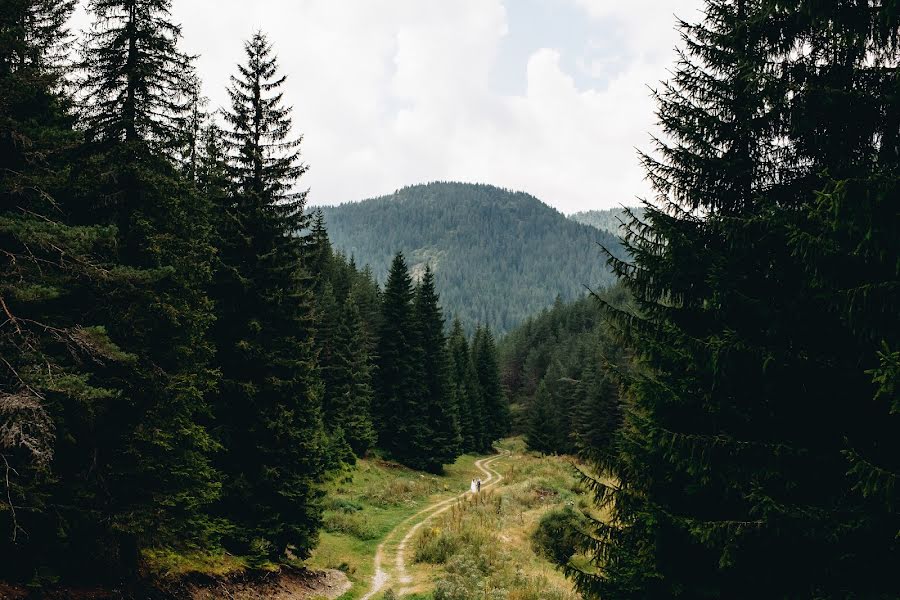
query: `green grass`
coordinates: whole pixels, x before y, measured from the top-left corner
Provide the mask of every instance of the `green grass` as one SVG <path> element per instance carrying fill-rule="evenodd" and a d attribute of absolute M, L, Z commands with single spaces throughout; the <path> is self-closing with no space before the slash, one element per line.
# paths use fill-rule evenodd
<path fill-rule="evenodd" d="M 479 471 L 473 466 L 478 457 L 466 454 L 439 476 L 414 471 L 394 463 L 377 459 L 359 460 L 355 468 L 335 478 L 326 485 L 325 528 L 321 535 L 319 544 L 305 565 L 313 569 L 338 569 L 344 571 L 353 583 L 351 590 L 341 598 L 347 600 L 359 597 L 365 592 L 373 575 L 373 563 L 377 547 L 388 533 L 403 521 L 431 503 L 457 495 L 465 491 L 472 477 Z"/>
<path fill-rule="evenodd" d="M 587 503 L 587 497 L 569 457 L 541 457 L 525 452 L 521 439 L 509 439 L 501 445 L 511 454 L 493 465 L 505 478 L 478 499 L 467 498 L 458 502 L 448 511 L 427 522 L 413 539 L 410 555 L 419 563 L 416 589 L 431 588 L 433 600 L 465 600 L 469 598 L 503 598 L 507 600 L 577 600 L 571 583 L 543 557 L 533 551 L 531 537 L 542 515 L 552 510 Z"/>
<path fill-rule="evenodd" d="M 454 502 L 449 509 L 426 522 L 409 543 L 406 554 L 407 568 L 413 580 L 405 600 L 466 600 L 471 597 L 513 600 L 575 600 L 571 585 L 549 561 L 532 550 L 531 536 L 545 512 L 567 506 L 589 510 L 590 502 L 568 457 L 542 457 L 526 452 L 522 440 L 514 437 L 499 444 L 509 454 L 493 463 L 493 468 L 504 476 L 499 485 L 489 488 L 476 500 L 470 497 Z M 346 572 L 353 586 L 340 600 L 354 600 L 366 593 L 373 575 L 373 563 L 377 547 L 393 529 L 430 504 L 465 493 L 472 477 L 481 474 L 473 464 L 480 457 L 464 455 L 441 476 L 422 473 L 376 458 L 360 460 L 354 468 L 334 476 L 325 486 L 324 525 L 317 548 L 303 565 L 313 569 L 338 569 Z M 168 578 L 195 572 L 221 576 L 249 568 L 245 560 L 228 555 L 185 554 L 156 549 L 144 558 L 155 574 Z M 386 568 L 393 573 L 393 556 L 400 538 L 416 520 L 410 520 L 386 546 Z M 383 600 L 391 598 L 387 589 L 375 598 Z M 387 585 L 397 591 L 398 582 L 392 581 Z"/>

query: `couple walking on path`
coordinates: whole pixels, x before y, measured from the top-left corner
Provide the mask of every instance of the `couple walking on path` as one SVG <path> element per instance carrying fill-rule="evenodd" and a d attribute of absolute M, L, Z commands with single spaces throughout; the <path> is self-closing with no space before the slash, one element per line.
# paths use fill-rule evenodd
<path fill-rule="evenodd" d="M 471 481 L 470 491 L 474 494 L 479 493 L 481 489 L 482 483 L 481 478 L 476 478 Z"/>

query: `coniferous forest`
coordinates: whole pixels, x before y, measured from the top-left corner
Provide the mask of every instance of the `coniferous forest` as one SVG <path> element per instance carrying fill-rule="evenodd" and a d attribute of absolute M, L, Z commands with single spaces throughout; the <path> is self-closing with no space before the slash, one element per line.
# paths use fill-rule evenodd
<path fill-rule="evenodd" d="M 333 251 L 322 214 L 309 211 L 299 182 L 307 169 L 273 46 L 262 32 L 244 42 L 244 58 L 231 77 L 228 106 L 216 114 L 207 111 L 192 58 L 180 49 L 180 27 L 171 18 L 169 0 L 91 0 L 92 28 L 79 42 L 76 61 L 64 50 L 75 41 L 66 26 L 74 1 L 14 0 L 0 8 L 0 187 L 0 307 L 0 451 L 4 471 L 0 578 L 40 587 L 51 583 L 132 580 L 153 552 L 225 553 L 243 557 L 252 565 L 308 557 L 322 524 L 323 479 L 371 451 L 435 473 L 464 452 L 486 451 L 507 429 L 502 418 L 475 438 L 461 435 L 460 423 L 506 415 L 493 338 L 485 327 L 471 341 L 456 328 L 449 338 L 431 272 L 413 282 L 399 253 L 383 291 L 370 270 Z"/>
<path fill-rule="evenodd" d="M 308 203 L 303 114 L 294 114 L 274 43 L 260 30 L 244 41 L 222 108 L 211 109 L 169 0 L 88 0 L 91 28 L 69 31 L 76 0 L 4 0 L 0 16 L 0 596 L 44 598 L 80 585 L 115 589 L 121 598 L 203 598 L 157 586 L 160 578 L 246 576 L 325 565 L 348 581 L 346 598 L 617 600 L 728 599 L 888 600 L 900 597 L 900 394 L 900 5 L 894 0 L 704 0 L 698 18 L 680 21 L 674 68 L 652 91 L 660 133 L 639 159 L 654 193 L 634 209 L 581 212 L 567 219 L 530 196 L 484 185 L 432 183 L 359 204 L 314 210 Z M 540 561 L 553 562 L 568 591 L 553 586 Z M 336 236 L 329 233 L 329 214 L 352 222 Z M 422 574 L 433 570 L 445 577 L 428 591 Z M 519 561 L 523 538 L 535 544 Z"/>

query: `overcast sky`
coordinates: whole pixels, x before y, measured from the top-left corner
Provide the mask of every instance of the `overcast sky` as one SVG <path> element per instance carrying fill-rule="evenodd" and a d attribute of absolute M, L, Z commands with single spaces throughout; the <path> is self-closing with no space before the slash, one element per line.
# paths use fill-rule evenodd
<path fill-rule="evenodd" d="M 304 135 L 303 153 L 311 171 L 304 177 L 313 204 L 330 204 L 382 195 L 409 184 L 438 180 L 481 182 L 526 191 L 567 213 L 629 204 L 649 191 L 636 157 L 636 148 L 648 149 L 655 109 L 648 90 L 667 76 L 678 39 L 674 16 L 696 21 L 703 0 L 249 0 L 174 0 L 174 18 L 183 25 L 183 49 L 199 55 L 198 68 L 212 107 L 224 105 L 227 80 L 242 57 L 242 41 L 258 28 L 270 35 L 287 79 L 284 97 L 294 108 L 294 130 Z M 89 24 L 82 10 L 75 17 L 76 30 Z"/>

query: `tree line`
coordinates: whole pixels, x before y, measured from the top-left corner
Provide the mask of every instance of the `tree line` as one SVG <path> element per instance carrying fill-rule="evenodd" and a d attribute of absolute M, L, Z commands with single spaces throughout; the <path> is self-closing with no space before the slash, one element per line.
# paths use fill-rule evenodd
<path fill-rule="evenodd" d="M 236 555 L 251 565 L 309 557 L 321 523 L 321 482 L 373 448 L 409 465 L 436 471 L 466 451 L 485 451 L 506 430 L 505 407 L 491 331 L 480 327 L 471 344 L 456 326 L 448 338 L 431 272 L 414 285 L 399 254 L 383 292 L 370 271 L 332 249 L 322 214 L 311 214 L 297 182 L 306 171 L 273 48 L 262 32 L 252 36 L 228 88 L 229 106 L 214 115 L 206 109 L 192 57 L 179 50 L 180 27 L 170 19 L 170 0 L 90 0 L 93 25 L 80 40 L 75 65 L 66 50 L 76 40 L 65 28 L 75 1 L 11 0 L 0 8 L 0 448 L 3 487 L 0 577 L 40 586 L 58 581 L 134 578 L 154 555 Z"/>
<path fill-rule="evenodd" d="M 897 326 L 900 228 L 900 21 L 896 2 L 772 2 L 752 0 L 707 0 L 700 22 L 680 22 L 682 41 L 673 75 L 654 92 L 662 131 L 652 152 L 641 157 L 655 194 L 626 225 L 627 258 L 610 254 L 609 261 L 631 301 L 622 305 L 603 299 L 603 315 L 629 360 L 615 368 L 615 353 L 599 362 L 619 388 L 618 423 L 612 438 L 578 447 L 593 469 L 585 475 L 595 493 L 597 510 L 581 536 L 581 550 L 593 560 L 565 566 L 585 597 L 611 599 L 728 598 L 893 598 L 897 596 L 900 448 L 897 384 L 900 373 L 900 330 Z M 534 404 L 570 403 L 564 377 L 574 377 L 565 347 L 552 342 L 550 356 L 521 359 L 554 363 L 524 371 L 543 375 Z M 574 306 L 530 324 L 519 337 L 548 336 L 554 320 L 583 310 Z M 544 441 L 539 430 L 528 439 L 539 447 L 562 448 L 569 440 Z"/>
<path fill-rule="evenodd" d="M 592 295 L 569 303 L 558 299 L 554 306 L 531 318 L 504 337 L 499 345 L 501 379 L 508 394 L 512 412 L 512 430 L 524 435 L 528 449 L 545 454 L 580 454 L 610 444 L 618 428 L 621 417 L 621 401 L 618 383 L 613 373 L 628 363 L 628 357 L 605 319 L 602 307 Z M 606 302 L 619 307 L 629 306 L 630 299 L 624 288 L 615 286 L 598 293 Z"/>

